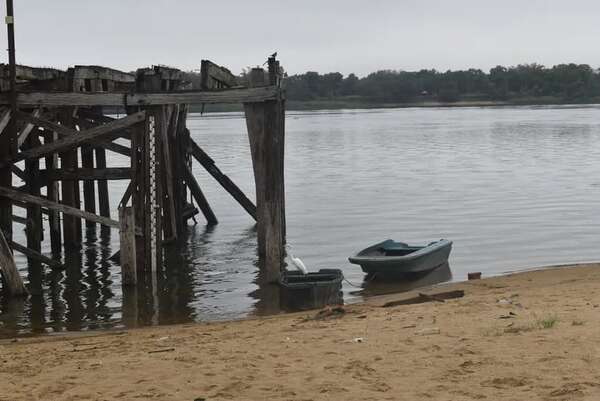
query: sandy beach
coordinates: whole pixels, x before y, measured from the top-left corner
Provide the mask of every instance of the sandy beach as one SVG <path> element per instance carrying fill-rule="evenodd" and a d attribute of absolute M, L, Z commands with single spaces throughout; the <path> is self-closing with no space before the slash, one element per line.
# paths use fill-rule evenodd
<path fill-rule="evenodd" d="M 94 334 L 76 334 L 1 341 L 0 346 L 0 400 L 190 400 L 595 400 L 600 398 L 600 264 L 588 264 L 542 270 L 436 287 L 422 292 L 433 293 L 461 289 L 466 296 L 453 300 L 382 308 L 386 302 L 412 297 L 415 293 L 370 298 L 366 303 L 346 306 L 342 310 L 326 313 L 315 311 L 221 323 L 179 325 Z"/>

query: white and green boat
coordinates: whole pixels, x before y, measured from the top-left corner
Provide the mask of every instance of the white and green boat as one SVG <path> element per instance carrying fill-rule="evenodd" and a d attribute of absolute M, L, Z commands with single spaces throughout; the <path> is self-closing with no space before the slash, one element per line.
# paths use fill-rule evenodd
<path fill-rule="evenodd" d="M 412 246 L 405 243 L 394 241 L 390 239 L 373 245 L 361 251 L 353 257 L 348 258 L 351 263 L 360 265 L 363 271 L 368 274 L 387 275 L 399 275 L 426 272 L 444 264 L 448 261 L 452 246 L 452 242 L 448 240 L 443 239 L 431 243 L 425 246 Z"/>

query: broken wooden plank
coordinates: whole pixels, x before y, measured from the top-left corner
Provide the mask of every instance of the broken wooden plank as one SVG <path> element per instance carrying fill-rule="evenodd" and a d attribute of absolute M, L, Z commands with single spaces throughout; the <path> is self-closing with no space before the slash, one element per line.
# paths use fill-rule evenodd
<path fill-rule="evenodd" d="M 240 188 L 236 185 L 224 174 L 220 170 L 216 165 L 213 159 L 208 156 L 193 139 L 189 139 L 191 153 L 194 157 L 206 170 L 211 176 L 217 180 L 221 185 L 248 213 L 256 222 L 256 207 L 248 197 L 242 192 Z"/>
<path fill-rule="evenodd" d="M 110 227 L 119 228 L 119 224 L 118 222 L 105 217 L 90 213 L 59 203 L 48 200 L 44 198 L 26 194 L 16 190 L 4 187 L 0 187 L 0 195 L 9 199 L 27 203 L 31 203 L 53 210 L 59 211 L 65 214 L 81 218 L 99 223 Z"/>
<path fill-rule="evenodd" d="M 274 86 L 263 86 L 265 87 L 226 89 L 215 91 L 189 91 L 154 93 L 141 93 L 133 94 L 125 92 L 100 93 L 86 92 L 41 92 L 19 93 L 17 99 L 20 106 L 47 107 L 74 106 L 120 106 L 124 107 L 133 106 L 167 105 L 182 104 L 203 104 L 260 102 L 276 99 L 281 96 L 281 89 Z M 5 94 L 0 94 L 0 104 L 9 105 L 9 97 Z"/>
<path fill-rule="evenodd" d="M 436 302 L 444 302 L 445 300 L 452 299 L 460 298 L 464 296 L 464 290 L 456 290 L 450 291 L 437 293 L 433 294 L 428 294 L 420 293 L 416 296 L 404 299 L 386 302 L 380 307 L 392 307 L 402 305 L 408 305 L 417 304 L 435 301 Z"/>
<path fill-rule="evenodd" d="M 237 85 L 237 79 L 229 70 L 214 63 L 208 60 L 201 60 L 201 89 L 205 90 L 210 89 L 232 87 Z"/>

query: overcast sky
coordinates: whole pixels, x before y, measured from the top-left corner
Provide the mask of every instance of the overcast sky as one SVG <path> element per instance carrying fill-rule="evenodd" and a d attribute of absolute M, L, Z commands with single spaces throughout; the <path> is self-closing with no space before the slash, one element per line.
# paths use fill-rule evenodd
<path fill-rule="evenodd" d="M 260 64 L 276 49 L 287 72 L 300 73 L 307 71 L 354 73 L 361 76 L 379 69 L 417 70 L 423 68 L 449 69 L 478 68 L 486 70 L 494 66 L 536 62 L 546 65 L 573 62 L 600 67 L 600 0 L 360 0 L 278 0 L 212 1 L 189 0 L 15 0 L 17 63 L 63 68 L 76 64 L 98 64 L 125 70 L 156 64 L 164 64 L 187 70 L 199 68 L 201 59 L 207 58 L 238 73 L 245 67 Z M 1 41 L 6 44 L 6 31 L 3 27 Z"/>

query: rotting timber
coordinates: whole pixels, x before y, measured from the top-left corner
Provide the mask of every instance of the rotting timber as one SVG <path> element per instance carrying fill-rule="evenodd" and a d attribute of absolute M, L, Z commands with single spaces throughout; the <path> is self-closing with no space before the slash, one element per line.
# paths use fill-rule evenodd
<path fill-rule="evenodd" d="M 69 250 L 81 247 L 83 226 L 101 225 L 103 230 L 117 229 L 120 236 L 120 258 L 123 285 L 147 284 L 163 266 L 163 246 L 184 239 L 189 219 L 201 212 L 209 225 L 217 224 L 218 220 L 193 173 L 192 164 L 194 159 L 230 194 L 257 223 L 258 252 L 263 261 L 260 265 L 265 282 L 276 282 L 282 267 L 285 237 L 285 203 L 283 175 L 285 99 L 279 62 L 270 57 L 268 71 L 258 68 L 253 69 L 243 82 L 226 69 L 206 60 L 201 63 L 201 90 L 192 90 L 180 70 L 162 66 L 140 69 L 134 74 L 98 66 L 76 66 L 65 71 L 16 65 L 13 83 L 9 65 L 0 65 L 0 141 L 3 148 L 0 157 L 0 257 L 4 291 L 18 296 L 26 291 L 12 257 L 13 250 L 25 254 L 29 261 L 30 275 L 43 264 L 53 267 L 60 266 L 61 257 L 68 263 Z M 256 206 L 216 165 L 213 159 L 190 136 L 186 123 L 189 104 L 242 103 L 244 107 L 256 187 Z M 114 180 L 129 180 L 117 210 L 110 210 L 110 183 Z M 13 224 L 25 224 L 27 244 L 19 244 L 12 241 Z M 107 156 L 110 152 L 127 157 L 129 164 L 121 166 L 107 166 Z M 42 241 L 50 241 L 51 257 L 41 254 Z M 13 208 L 26 208 L 26 218 L 13 214 Z"/>

